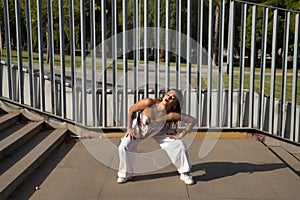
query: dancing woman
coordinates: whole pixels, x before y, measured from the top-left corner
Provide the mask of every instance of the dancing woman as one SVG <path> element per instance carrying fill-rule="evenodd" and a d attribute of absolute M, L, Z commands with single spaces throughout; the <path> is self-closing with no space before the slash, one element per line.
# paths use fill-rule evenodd
<path fill-rule="evenodd" d="M 128 113 L 128 119 L 127 132 L 121 140 L 119 147 L 119 157 L 120 161 L 118 175 L 117 183 L 124 183 L 131 179 L 133 172 L 133 162 L 128 154 L 137 152 L 137 146 L 140 141 L 145 138 L 153 137 L 162 149 L 166 151 L 172 162 L 175 166 L 180 175 L 180 179 L 186 183 L 184 184 L 194 184 L 194 181 L 192 177 L 189 173 L 191 168 L 188 159 L 186 146 L 182 139 L 194 126 L 196 122 L 195 118 L 189 115 L 181 113 L 181 108 L 183 97 L 181 91 L 174 89 L 170 89 L 160 100 L 147 98 L 141 100 L 131 106 Z M 173 133 L 169 127 L 171 123 L 176 123 L 179 121 L 186 123 L 185 128 L 180 132 Z"/>

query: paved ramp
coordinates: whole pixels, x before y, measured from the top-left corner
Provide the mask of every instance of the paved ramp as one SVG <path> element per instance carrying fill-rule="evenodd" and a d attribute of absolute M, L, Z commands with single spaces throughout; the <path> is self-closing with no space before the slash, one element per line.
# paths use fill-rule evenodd
<path fill-rule="evenodd" d="M 300 180 L 299 176 L 261 142 L 257 141 L 253 138 L 235 139 L 219 139 L 213 149 L 204 157 L 200 159 L 199 154 L 200 147 L 203 145 L 204 139 L 196 138 L 192 143 L 189 149 L 190 162 L 193 165 L 191 173 L 197 182 L 195 185 L 187 186 L 181 181 L 173 165 L 168 166 L 153 172 L 137 174 L 133 177 L 133 180 L 125 184 L 116 184 L 117 175 L 115 170 L 105 166 L 89 154 L 82 141 L 75 143 L 65 143 L 49 158 L 48 162 L 41 167 L 19 188 L 13 193 L 10 199 L 20 199 L 45 200 L 49 199 L 74 200 L 89 200 L 140 199 L 151 200 L 156 199 L 171 200 L 180 199 L 213 199 L 275 199 L 290 200 L 298 199 L 300 194 Z M 145 152 L 160 148 L 152 139 L 144 142 L 139 147 L 140 152 Z M 111 141 L 115 144 L 119 144 L 119 138 L 112 138 Z M 114 155 L 116 159 L 118 155 Z"/>

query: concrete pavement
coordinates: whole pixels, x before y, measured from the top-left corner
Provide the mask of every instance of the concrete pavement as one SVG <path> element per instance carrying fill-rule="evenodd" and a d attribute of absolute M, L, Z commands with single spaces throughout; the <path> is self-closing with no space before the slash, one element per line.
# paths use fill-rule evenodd
<path fill-rule="evenodd" d="M 242 137 L 240 138 L 229 138 L 223 137 L 218 139 L 210 138 L 195 137 L 188 150 L 192 170 L 191 174 L 196 181 L 196 184 L 187 186 L 181 181 L 175 168 L 172 164 L 160 169 L 151 172 L 136 174 L 130 182 L 123 184 L 116 184 L 117 173 L 116 170 L 106 166 L 96 159 L 87 149 L 82 140 L 76 143 L 70 142 L 65 142 L 49 159 L 14 192 L 9 199 L 21 199 L 44 200 L 50 199 L 63 200 L 86 200 L 143 199 L 147 200 L 160 199 L 209 199 L 213 200 L 218 199 L 275 199 L 290 200 L 298 199 L 300 194 L 300 179 L 298 175 L 287 166 L 284 162 L 275 155 L 263 144 L 253 138 Z M 160 148 L 153 139 L 146 139 L 139 147 L 139 152 L 149 152 Z M 199 154 L 200 148 L 206 147 L 213 147 L 211 151 L 207 151 L 208 155 Z M 117 146 L 119 144 L 120 138 L 110 138 L 111 142 Z M 118 161 L 118 156 L 115 151 L 113 157 Z"/>

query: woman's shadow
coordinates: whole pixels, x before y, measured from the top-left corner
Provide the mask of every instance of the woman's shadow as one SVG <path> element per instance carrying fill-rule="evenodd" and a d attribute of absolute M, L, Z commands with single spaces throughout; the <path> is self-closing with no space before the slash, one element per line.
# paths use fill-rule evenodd
<path fill-rule="evenodd" d="M 262 164 L 257 164 L 241 162 L 236 163 L 230 162 L 210 162 L 206 163 L 200 163 L 192 166 L 192 168 L 191 172 L 195 172 L 201 170 L 205 172 L 203 175 L 195 176 L 194 177 L 195 181 L 209 181 L 226 177 L 236 175 L 234 174 L 243 173 L 253 173 L 258 172 L 271 171 L 287 167 L 286 165 L 282 163 Z"/>
<path fill-rule="evenodd" d="M 191 173 L 195 173 L 199 171 L 204 171 L 205 173 L 201 175 L 197 175 L 193 176 L 195 181 L 209 181 L 226 177 L 234 175 L 240 173 L 251 173 L 267 171 L 271 171 L 287 167 L 284 163 L 261 164 L 246 163 L 244 162 L 240 163 L 226 162 L 209 162 L 205 163 L 201 163 L 192 165 Z M 158 173 L 143 175 L 138 175 L 133 177 L 132 181 L 138 181 L 145 180 L 156 179 L 174 176 L 178 176 L 178 171 L 172 171 L 170 172 Z"/>

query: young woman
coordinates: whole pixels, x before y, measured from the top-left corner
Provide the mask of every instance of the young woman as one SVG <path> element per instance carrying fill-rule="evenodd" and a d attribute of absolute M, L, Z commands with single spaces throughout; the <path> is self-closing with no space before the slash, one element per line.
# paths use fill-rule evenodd
<path fill-rule="evenodd" d="M 118 149 L 119 149 L 119 157 L 120 161 L 118 175 L 117 183 L 124 183 L 131 179 L 133 171 L 133 164 L 129 154 L 132 153 L 136 153 L 138 144 L 143 138 L 153 137 L 159 144 L 162 149 L 165 150 L 180 174 L 180 179 L 187 184 L 194 184 L 193 178 L 189 175 L 190 167 L 185 143 L 180 139 L 183 137 L 192 129 L 196 122 L 195 118 L 189 115 L 181 113 L 181 105 L 183 97 L 180 91 L 173 89 L 171 89 L 159 100 L 148 98 L 142 99 L 130 107 L 128 115 L 128 121 L 127 132 L 122 139 Z M 181 121 L 186 123 L 185 129 L 179 133 L 175 134 L 171 134 L 167 124 L 170 122 L 177 122 Z M 133 116 L 137 113 L 137 117 Z"/>

